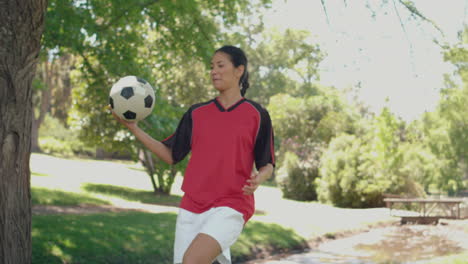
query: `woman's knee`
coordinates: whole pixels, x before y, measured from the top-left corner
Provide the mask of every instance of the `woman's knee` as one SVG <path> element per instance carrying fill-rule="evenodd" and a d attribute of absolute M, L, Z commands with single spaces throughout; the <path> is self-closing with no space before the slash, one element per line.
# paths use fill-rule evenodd
<path fill-rule="evenodd" d="M 208 235 L 200 233 L 194 239 L 189 247 L 184 254 L 183 259 L 183 264 L 211 264 L 215 259 L 221 252 L 221 248 L 219 244 L 215 239 Z"/>

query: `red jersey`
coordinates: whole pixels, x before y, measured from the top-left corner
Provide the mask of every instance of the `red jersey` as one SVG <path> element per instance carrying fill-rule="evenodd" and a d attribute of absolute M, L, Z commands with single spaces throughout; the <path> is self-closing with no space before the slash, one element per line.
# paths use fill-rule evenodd
<path fill-rule="evenodd" d="M 191 150 L 191 157 L 185 172 L 182 188 L 184 192 L 180 207 L 195 213 L 201 213 L 214 207 L 227 206 L 242 213 L 246 223 L 255 211 L 253 195 L 244 195 L 242 189 L 250 177 L 254 163 L 258 169 L 268 164 L 275 165 L 274 150 L 274 141 L 273 130 L 270 117 L 267 111 L 256 102 L 243 98 L 226 110 L 217 99 L 194 105 L 186 112 L 181 120 L 175 133 L 161 142 L 171 149 L 174 163 L 181 161 Z"/>

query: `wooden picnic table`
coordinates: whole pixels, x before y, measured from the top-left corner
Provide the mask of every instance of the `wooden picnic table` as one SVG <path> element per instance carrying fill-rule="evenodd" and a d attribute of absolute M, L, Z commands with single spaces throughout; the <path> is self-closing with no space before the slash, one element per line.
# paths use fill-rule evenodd
<path fill-rule="evenodd" d="M 390 214 L 392 214 L 392 210 L 395 204 L 413 204 L 417 206 L 418 211 L 419 215 L 415 216 L 402 216 L 402 224 L 408 221 L 431 222 L 438 222 L 438 218 L 461 219 L 460 209 L 460 205 L 467 200 L 463 198 L 398 198 L 385 198 L 384 201 L 386 205 L 390 210 Z M 439 209 L 437 213 L 443 212 L 443 214 L 434 214 L 435 209 Z"/>

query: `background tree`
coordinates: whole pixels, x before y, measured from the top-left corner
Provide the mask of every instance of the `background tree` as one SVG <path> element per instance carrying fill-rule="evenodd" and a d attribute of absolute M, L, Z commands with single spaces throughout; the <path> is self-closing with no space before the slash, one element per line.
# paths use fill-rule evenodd
<path fill-rule="evenodd" d="M 320 191 L 322 201 L 331 201 L 342 206 L 350 206 L 357 207 L 382 205 L 382 195 L 387 192 L 416 196 L 425 195 L 422 185 L 419 181 L 426 182 L 438 179 L 447 180 L 445 189 L 461 188 L 460 181 L 453 178 L 460 173 L 454 173 L 453 164 L 464 164 L 460 159 L 453 156 L 445 158 L 446 164 L 437 163 L 433 166 L 426 164 L 436 159 L 434 155 L 421 141 L 407 143 L 405 138 L 407 131 L 404 123 L 396 119 L 388 110 L 384 110 L 376 119 L 367 124 L 366 118 L 356 118 L 355 129 L 357 138 L 350 138 L 348 134 L 344 135 L 334 147 L 334 151 L 327 148 L 326 144 L 322 149 L 328 164 L 318 163 L 323 169 L 318 171 L 317 182 L 323 187 Z M 436 24 L 420 12 L 412 1 L 398 1 L 380 1 L 376 3 L 370 3 L 366 5 L 372 16 L 376 16 L 377 11 L 391 9 L 402 26 L 402 30 L 406 33 L 404 21 L 405 16 L 431 24 L 439 33 L 443 34 Z M 279 130 L 295 131 L 295 125 L 303 130 L 313 130 L 316 138 L 328 134 L 333 143 L 339 133 L 334 135 L 333 131 L 341 131 L 332 126 L 325 126 L 329 130 L 310 125 L 299 124 L 293 116 L 282 115 Z M 285 157 L 284 164 L 288 166 L 283 168 L 282 175 L 290 175 L 305 170 L 292 168 L 291 164 L 306 160 L 281 149 L 280 153 Z M 456 118 L 453 111 L 452 118 L 457 120 L 454 125 L 459 130 L 453 132 L 457 139 L 464 138 L 464 123 L 458 115 Z M 283 185 L 300 186 L 308 190 L 303 192 L 309 194 L 313 192 L 314 184 L 305 184 L 300 177 L 293 177 L 301 179 L 298 184 L 292 184 L 295 180 L 291 182 L 283 181 Z M 307 136 L 299 140 L 300 144 L 295 144 L 290 140 L 284 141 L 289 148 L 296 146 L 303 150 L 312 137 Z M 368 157 L 357 159 L 346 157 L 345 153 L 357 153 Z M 444 173 L 452 175 L 452 178 L 443 175 L 439 170 L 432 170 L 442 166 L 447 169 Z M 348 197 L 339 197 L 343 188 L 350 192 Z M 300 108 L 301 100 L 296 98 L 293 108 Z M 304 153 L 318 153 L 317 149 L 310 148 Z M 367 115 L 364 107 L 358 110 L 363 117 Z M 322 1 L 322 5 L 328 18 L 326 1 Z M 322 170 L 328 176 L 324 180 L 319 177 Z M 280 105 L 290 112 L 289 106 L 282 101 Z M 332 121 L 342 115 L 330 115 Z M 457 55 L 458 62 L 463 62 L 463 56 Z M 341 158 L 337 158 L 341 152 L 341 147 L 345 149 Z M 289 189 L 282 186 L 287 192 L 292 193 Z M 348 3 L 344 0 L 344 5 L 348 8 Z M 319 123 L 327 123 L 325 118 Z M 357 142 L 347 142 L 352 140 L 357 140 Z M 342 165 L 349 163 L 349 167 Z M 420 154 L 414 151 L 421 150 Z M 448 148 L 442 148 L 447 152 Z M 329 180 L 329 184 L 323 184 Z M 340 122 L 330 122 L 336 124 Z"/>
<path fill-rule="evenodd" d="M 32 101 L 32 83 L 40 48 L 40 42 L 44 26 L 44 20 L 47 4 L 46 0 L 20 1 L 7 0 L 0 2 L 0 263 L 31 263 L 31 207 L 30 184 L 30 172 L 29 167 L 31 140 L 31 128 L 33 112 Z"/>
<path fill-rule="evenodd" d="M 380 122 L 382 130 L 364 105 L 345 103 L 343 93 L 333 88 L 319 86 L 318 67 L 325 55 L 307 32 L 292 30 L 281 32 L 276 30 L 266 31 L 256 10 L 269 7 L 269 1 L 262 1 L 256 4 L 243 0 L 226 3 L 210 2 L 188 1 L 138 1 L 132 4 L 115 0 L 95 1 L 81 1 L 73 4 L 60 1 L 50 1 L 48 22 L 53 31 L 47 32 L 43 42 L 49 66 L 67 56 L 73 57 L 75 69 L 69 75 L 73 90 L 72 109 L 61 129 L 49 129 L 61 123 L 47 119 L 42 138 L 46 151 L 57 150 L 72 153 L 89 152 L 89 149 L 105 149 L 111 153 L 123 153 L 141 161 L 150 176 L 154 191 L 167 192 L 175 174 L 184 168 L 167 167 L 138 144 L 132 136 L 115 122 L 105 110 L 109 87 L 121 76 L 131 74 L 142 76 L 156 86 L 157 102 L 153 115 L 141 123 L 155 138 L 163 139 L 172 133 L 182 113 L 193 103 L 211 99 L 216 93 L 211 87 L 207 65 L 214 49 L 222 44 L 232 44 L 240 46 L 246 51 L 250 61 L 251 85 L 247 97 L 266 105 L 273 114 L 276 136 L 279 173 L 284 191 L 307 200 L 315 198 L 316 178 L 320 176 L 321 157 L 327 151 L 329 143 L 342 134 L 353 135 L 371 146 L 360 150 L 380 156 L 375 161 L 362 160 L 363 166 L 357 173 L 393 175 L 395 179 L 410 175 L 411 170 L 418 171 L 394 191 L 406 190 L 415 181 L 422 184 L 426 190 L 459 190 L 463 167 L 463 144 L 447 147 L 463 136 L 463 120 L 454 114 L 465 109 L 453 106 L 456 96 L 450 95 L 444 108 L 444 118 L 454 120 L 452 125 L 443 124 L 441 111 L 431 117 L 429 123 L 422 122 L 410 132 L 399 120 L 394 132 L 390 121 L 395 118 L 388 112 L 387 121 Z M 367 5 L 370 11 L 393 8 L 398 12 L 405 10 L 427 22 L 433 22 L 421 15 L 410 1 L 383 1 Z M 463 65 L 463 53 L 456 51 L 449 57 Z M 433 146 L 427 140 L 430 135 L 443 139 Z M 435 157 L 442 157 L 432 167 L 423 165 L 423 162 L 433 161 Z M 55 112 L 55 102 L 51 102 L 48 112 Z M 456 89 L 445 89 L 446 93 L 455 94 Z M 48 87 L 38 79 L 38 87 Z M 64 142 L 72 147 L 57 147 Z M 431 168 L 438 168 L 436 173 L 431 173 Z M 305 187 L 302 191 L 294 190 L 298 187 Z M 451 80 L 449 86 L 458 86 Z M 39 89 L 45 95 L 52 93 Z M 87 142 L 84 148 L 78 142 Z"/>
<path fill-rule="evenodd" d="M 174 53 L 170 53 L 170 64 L 175 66 L 174 67 L 163 69 L 154 68 L 152 72 L 155 79 L 156 85 L 159 89 L 161 94 L 161 97 L 170 102 L 171 105 L 175 105 L 186 108 L 196 103 L 206 101 L 212 99 L 217 95 L 217 91 L 212 87 L 210 74 L 206 63 L 198 58 L 181 56 Z"/>
<path fill-rule="evenodd" d="M 69 117 L 69 124 L 72 130 L 79 132 L 80 139 L 90 147 L 101 148 L 109 152 L 123 152 L 141 160 L 150 176 L 155 192 L 168 192 L 173 181 L 173 177 L 182 167 L 164 167 L 160 161 L 148 155 L 134 138 L 117 123 L 105 108 L 108 103 L 108 92 L 113 83 L 124 75 L 136 75 L 145 79 L 155 86 L 157 96 L 154 116 L 142 123 L 156 139 L 163 139 L 171 134 L 185 109 L 205 92 L 206 77 L 200 78 L 201 74 L 206 74 L 206 66 L 221 35 L 219 31 L 220 25 L 227 27 L 236 23 L 238 15 L 253 6 L 248 0 L 242 0 L 225 2 L 188 0 L 184 1 L 167 1 L 142 0 L 129 2 L 117 0 L 70 2 L 51 0 L 48 11 L 47 26 L 43 44 L 52 55 L 61 57 L 65 54 L 70 54 L 76 57 L 76 70 L 72 72 L 73 93 L 72 110 Z M 258 5 L 268 5 L 269 0 L 262 0 Z"/>
<path fill-rule="evenodd" d="M 396 118 L 386 107 L 381 112 L 362 133 L 352 135 L 345 133 L 332 139 L 329 147 L 324 153 L 320 167 L 321 177 L 316 179 L 318 197 L 321 202 L 331 203 L 338 206 L 359 208 L 383 206 L 383 195 L 387 193 L 412 196 L 424 196 L 424 190 L 417 181 L 422 177 L 426 177 L 428 172 L 425 162 L 432 160 L 425 158 L 424 153 L 415 152 L 414 146 L 409 144 L 404 145 L 404 138 L 405 130 L 404 123 Z"/>
<path fill-rule="evenodd" d="M 451 77 L 446 75 L 445 87 L 441 91 L 440 101 L 435 111 L 430 113 L 425 114 L 422 120 L 422 140 L 425 144 L 437 158 L 437 172 L 431 180 L 425 181 L 431 184 L 425 187 L 431 192 L 455 194 L 460 191 L 468 189 L 468 128 L 468 118 L 466 114 L 468 111 L 468 106 L 466 103 L 468 100 L 468 70 L 466 63 L 468 56 L 468 51 L 465 44 L 468 43 L 468 30 L 466 29 L 460 33 L 460 42 L 451 47 L 447 46 L 444 56 L 445 60 L 454 64 L 456 68 L 455 76 Z"/>
<path fill-rule="evenodd" d="M 457 163 L 459 179 L 460 179 L 457 191 L 461 189 L 468 189 L 468 116 L 462 113 L 468 113 L 468 82 L 468 66 L 466 62 L 468 61 L 468 51 L 467 47 L 468 41 L 468 27 L 465 27 L 463 32 L 460 32 L 460 42 L 453 47 L 450 47 L 445 54 L 445 60 L 453 63 L 456 67 L 456 73 L 462 82 L 457 87 L 452 85 L 452 82 L 447 82 L 447 89 L 443 91 L 445 93 L 441 101 L 441 113 L 443 118 L 448 120 L 449 126 L 448 134 L 453 147 Z"/>
<path fill-rule="evenodd" d="M 247 97 L 261 103 L 269 109 L 275 128 L 277 160 L 277 179 L 285 197 L 300 200 L 316 200 L 315 180 L 319 175 L 320 158 L 328 143 L 334 136 L 345 131 L 353 134 L 355 129 L 353 124 L 358 117 L 357 113 L 349 107 L 339 91 L 331 87 L 321 87 L 319 82 L 318 66 L 325 56 L 323 52 L 306 31 L 294 30 L 286 30 L 282 32 L 275 29 L 267 30 L 263 26 L 261 17 L 241 17 L 243 20 L 235 32 L 227 31 L 227 42 L 241 46 L 246 52 L 249 58 L 249 67 L 251 86 L 248 92 Z"/>
<path fill-rule="evenodd" d="M 238 45 L 245 51 L 249 59 L 249 77 L 251 86 L 248 91 L 247 97 L 265 106 L 269 105 L 269 99 L 273 96 L 279 93 L 286 93 L 293 96 L 305 96 L 317 94 L 316 88 L 314 84 L 319 80 L 318 68 L 325 55 L 320 49 L 318 45 L 314 43 L 308 32 L 299 30 L 293 30 L 289 29 L 281 32 L 275 29 L 265 31 L 262 23 L 256 24 L 251 24 L 250 20 L 247 19 L 242 22 L 240 29 L 234 33 L 228 34 L 226 42 Z"/>
<path fill-rule="evenodd" d="M 272 97 L 268 106 L 272 120 L 275 126 L 275 135 L 280 143 L 278 150 L 278 176 L 277 180 L 285 197 L 300 200 L 317 200 L 316 185 L 316 179 L 320 177 L 320 168 L 322 154 L 328 147 L 329 142 L 335 137 L 342 133 L 354 134 L 358 130 L 356 126 L 359 116 L 346 102 L 341 94 L 334 88 L 316 86 L 316 95 L 305 97 L 295 97 L 285 94 L 278 94 Z"/>
<path fill-rule="evenodd" d="M 321 177 L 316 180 L 319 200 L 323 202 L 329 202 L 339 206 L 348 207 L 366 207 L 382 205 L 382 194 L 389 193 L 410 196 L 423 196 L 427 194 L 446 195 L 452 195 L 467 188 L 467 168 L 466 161 L 468 146 L 468 134 L 467 126 L 468 120 L 465 114 L 468 110 L 466 103 L 468 97 L 466 64 L 468 52 L 462 43 L 466 43 L 466 29 L 461 35 L 461 42 L 453 47 L 446 47 L 445 59 L 453 63 L 456 67 L 455 75 L 459 78 L 459 82 L 447 75 L 445 88 L 441 89 L 441 98 L 435 111 L 424 114 L 422 118 L 407 125 L 398 119 L 385 108 L 379 116 L 372 118 L 372 124 L 363 135 L 343 135 L 331 140 L 330 146 L 325 152 L 320 167 Z"/>
<path fill-rule="evenodd" d="M 67 125 L 68 112 L 68 108 L 71 103 L 71 92 L 72 88 L 71 84 L 70 75 L 71 70 L 74 64 L 73 57 L 69 54 L 62 54 L 62 56 L 55 58 L 48 58 L 44 51 L 43 51 L 33 83 L 33 104 L 35 108 L 32 127 L 32 152 L 40 152 L 42 151 L 39 145 L 39 129 L 48 114 L 54 117 L 58 120 L 65 126 Z"/>

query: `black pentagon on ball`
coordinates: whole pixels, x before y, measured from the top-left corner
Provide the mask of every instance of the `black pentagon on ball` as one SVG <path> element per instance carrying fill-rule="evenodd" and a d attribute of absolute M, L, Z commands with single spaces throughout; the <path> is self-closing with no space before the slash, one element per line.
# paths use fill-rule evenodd
<path fill-rule="evenodd" d="M 128 112 L 127 110 L 124 114 L 123 112 L 123 115 L 127 120 L 132 120 L 136 118 L 136 113 L 133 112 L 128 110 Z"/>
<path fill-rule="evenodd" d="M 136 77 L 137 81 L 143 84 L 146 84 L 148 82 L 146 80 L 142 78 Z"/>
<path fill-rule="evenodd" d="M 111 97 L 109 97 L 109 103 L 112 109 L 114 109 L 114 105 L 113 98 Z"/>
<path fill-rule="evenodd" d="M 151 107 L 153 103 L 153 99 L 149 94 L 144 100 L 145 104 L 145 108 L 151 108 Z"/>
<path fill-rule="evenodd" d="M 127 99 L 128 99 L 134 95 L 134 92 L 132 87 L 124 87 L 121 91 L 121 96 Z"/>

